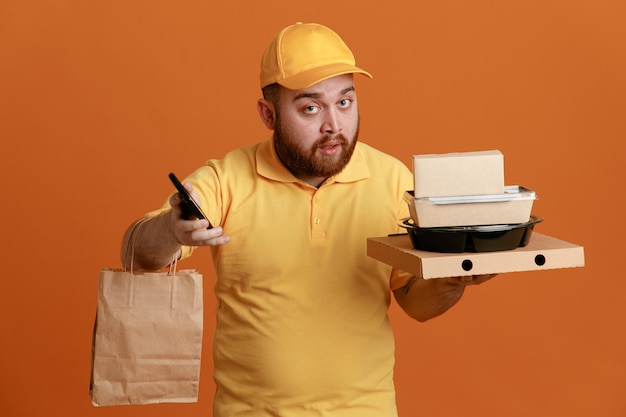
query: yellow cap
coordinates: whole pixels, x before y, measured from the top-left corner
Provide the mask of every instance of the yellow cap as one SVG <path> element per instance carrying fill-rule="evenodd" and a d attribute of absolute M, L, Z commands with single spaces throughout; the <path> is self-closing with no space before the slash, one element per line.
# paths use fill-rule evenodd
<path fill-rule="evenodd" d="M 350 50 L 338 34 L 325 26 L 313 23 L 303 23 L 299 22 L 283 29 L 274 37 L 263 55 L 261 65 L 260 82 L 262 88 L 275 82 L 289 89 L 303 89 L 326 79 L 339 75 L 351 73 L 360 73 L 372 78 L 369 73 L 355 66 L 355 58 Z"/>

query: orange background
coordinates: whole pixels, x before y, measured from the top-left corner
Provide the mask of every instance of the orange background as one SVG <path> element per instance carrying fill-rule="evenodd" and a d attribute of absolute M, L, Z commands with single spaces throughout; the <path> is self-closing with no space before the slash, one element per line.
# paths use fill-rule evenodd
<path fill-rule="evenodd" d="M 93 408 L 88 397 L 91 338 L 100 268 L 119 266 L 119 245 L 126 226 L 144 212 L 160 205 L 172 188 L 166 173 L 186 175 L 209 157 L 221 157 L 227 150 L 268 138 L 269 133 L 257 119 L 258 67 L 261 52 L 278 29 L 297 20 L 322 22 L 337 30 L 354 50 L 359 64 L 374 74 L 374 80 L 358 78 L 363 140 L 410 164 L 412 154 L 499 149 L 505 154 L 505 182 L 533 188 L 539 196 L 533 211 L 546 217 L 536 230 L 585 246 L 585 268 L 507 274 L 467 292 L 461 302 L 446 315 L 425 324 L 410 321 L 394 305 L 390 311 L 397 338 L 397 387 L 401 416 L 626 416 L 626 356 L 624 250 L 623 142 L 626 137 L 626 8 L 623 0 L 435 1 L 278 1 L 268 2 L 154 1 L 32 1 L 4 0 L 0 6 L 0 135 L 2 142 L 2 255 L 4 270 L 0 293 L 0 416 L 206 416 L 212 413 L 211 344 L 214 276 L 207 250 L 184 263 L 205 274 L 206 328 L 200 397 L 198 404 Z"/>

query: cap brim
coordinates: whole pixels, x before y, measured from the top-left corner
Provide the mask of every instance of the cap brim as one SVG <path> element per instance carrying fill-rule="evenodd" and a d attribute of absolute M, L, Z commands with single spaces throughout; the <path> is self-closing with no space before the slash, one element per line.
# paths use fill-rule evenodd
<path fill-rule="evenodd" d="M 333 64 L 308 70 L 291 77 L 278 81 L 279 84 L 289 89 L 296 90 L 303 89 L 335 76 L 353 73 L 357 73 L 362 74 L 372 79 L 372 74 L 353 65 L 347 64 Z"/>

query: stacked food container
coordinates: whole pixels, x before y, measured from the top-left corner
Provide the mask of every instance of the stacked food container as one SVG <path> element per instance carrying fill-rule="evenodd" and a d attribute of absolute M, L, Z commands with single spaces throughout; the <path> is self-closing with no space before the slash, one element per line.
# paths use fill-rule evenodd
<path fill-rule="evenodd" d="M 534 191 L 520 186 L 504 186 L 504 156 L 498 149 L 488 151 L 419 155 L 413 155 L 414 181 L 414 190 L 405 192 L 405 200 L 409 206 L 411 217 L 402 221 L 402 226 L 407 229 L 415 249 L 438 252 L 479 252 L 509 250 L 526 245 L 531 237 L 534 226 L 544 219 L 530 214 L 536 196 Z"/>

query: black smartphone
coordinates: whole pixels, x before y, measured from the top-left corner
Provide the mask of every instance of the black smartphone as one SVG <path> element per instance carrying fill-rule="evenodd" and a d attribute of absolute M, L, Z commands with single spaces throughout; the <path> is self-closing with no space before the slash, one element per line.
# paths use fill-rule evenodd
<path fill-rule="evenodd" d="M 176 188 L 182 200 L 181 208 L 182 212 L 182 218 L 188 220 L 195 219 L 193 218 L 202 219 L 208 219 L 200 207 L 191 196 L 184 186 L 182 184 L 175 175 L 174 173 L 170 173 L 169 176 L 170 179 Z M 209 220 L 209 224 L 208 229 L 213 227 Z"/>

